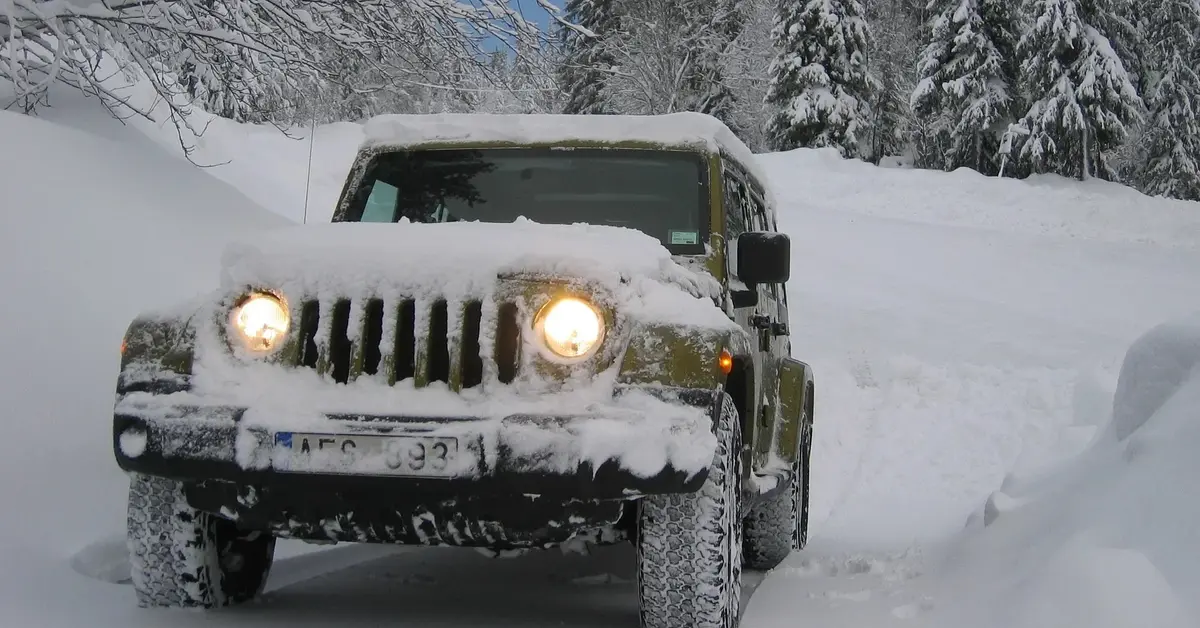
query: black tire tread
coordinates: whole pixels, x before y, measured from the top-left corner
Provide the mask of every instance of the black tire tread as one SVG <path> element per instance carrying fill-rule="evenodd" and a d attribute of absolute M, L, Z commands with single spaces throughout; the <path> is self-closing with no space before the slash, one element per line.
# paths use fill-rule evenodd
<path fill-rule="evenodd" d="M 800 550 L 807 546 L 809 497 L 809 480 L 811 449 L 811 429 L 806 427 L 801 437 L 800 448 L 800 458 L 794 466 L 789 485 L 772 496 L 757 503 L 750 509 L 744 520 L 744 567 L 757 570 L 769 570 L 778 566 L 794 551 Z"/>
<path fill-rule="evenodd" d="M 792 466 L 794 474 L 788 481 L 788 485 L 774 494 L 753 504 L 744 520 L 744 540 L 743 551 L 744 567 L 757 570 L 773 569 L 785 560 L 797 545 L 798 514 L 800 496 L 798 472 L 802 466 L 798 463 Z"/>
<path fill-rule="evenodd" d="M 638 579 L 641 607 L 641 624 L 646 628 L 732 628 L 737 625 L 740 608 L 742 563 L 740 502 L 741 480 L 741 436 L 737 410 L 730 395 L 724 394 L 716 431 L 718 449 L 706 483 L 695 493 L 652 496 L 642 500 L 638 541 Z"/>
<path fill-rule="evenodd" d="M 131 576 L 139 607 L 214 608 L 250 601 L 263 591 L 272 562 L 275 540 L 271 535 L 239 533 L 233 523 L 193 508 L 187 503 L 181 482 L 169 479 L 132 473 L 130 483 L 127 522 L 127 537 L 131 566 Z"/>

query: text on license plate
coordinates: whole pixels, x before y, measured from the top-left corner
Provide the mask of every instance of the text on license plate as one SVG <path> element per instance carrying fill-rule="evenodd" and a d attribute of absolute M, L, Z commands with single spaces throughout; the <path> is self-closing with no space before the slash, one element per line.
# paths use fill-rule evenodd
<path fill-rule="evenodd" d="M 445 437 L 303 433 L 281 432 L 275 434 L 275 444 L 280 455 L 275 461 L 275 467 L 280 471 L 446 477 L 455 475 L 459 465 L 458 439 Z"/>

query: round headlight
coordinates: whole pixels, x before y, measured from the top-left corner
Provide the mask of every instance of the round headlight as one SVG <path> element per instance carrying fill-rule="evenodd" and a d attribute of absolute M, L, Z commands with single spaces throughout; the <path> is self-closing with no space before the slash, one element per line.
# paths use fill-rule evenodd
<path fill-rule="evenodd" d="M 557 355 L 566 358 L 577 358 L 585 355 L 597 345 L 602 338 L 604 330 L 604 322 L 599 312 L 589 303 L 577 298 L 565 298 L 552 303 L 544 310 L 539 322 L 542 338 L 547 348 Z"/>
<path fill-rule="evenodd" d="M 231 313 L 231 322 L 248 349 L 258 352 L 268 352 L 276 348 L 285 338 L 290 321 L 288 310 L 283 301 L 273 295 L 265 293 L 253 293 L 245 298 Z"/>

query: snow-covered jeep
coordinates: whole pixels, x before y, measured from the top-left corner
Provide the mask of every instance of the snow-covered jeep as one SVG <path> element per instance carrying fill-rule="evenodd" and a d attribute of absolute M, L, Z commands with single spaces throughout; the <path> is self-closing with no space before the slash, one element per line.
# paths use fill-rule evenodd
<path fill-rule="evenodd" d="M 462 546 L 502 552 L 585 542 L 635 544 L 643 626 L 730 626 L 738 622 L 742 568 L 769 569 L 805 543 L 814 391 L 811 368 L 791 358 L 785 285 L 790 273 L 790 240 L 776 229 L 773 198 L 748 149 L 720 121 L 697 113 L 663 116 L 383 116 L 370 121 L 330 224 L 300 225 L 247 238 L 225 250 L 219 290 L 167 311 L 145 313 L 133 322 L 124 338 L 113 429 L 116 460 L 130 475 L 128 533 L 137 599 L 144 606 L 217 606 L 249 600 L 262 591 L 277 539 Z"/>

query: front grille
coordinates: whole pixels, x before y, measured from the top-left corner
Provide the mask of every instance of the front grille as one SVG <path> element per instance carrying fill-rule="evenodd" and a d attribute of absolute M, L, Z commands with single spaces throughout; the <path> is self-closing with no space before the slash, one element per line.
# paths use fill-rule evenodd
<path fill-rule="evenodd" d="M 378 298 L 361 299 L 309 300 L 300 303 L 295 349 L 289 356 L 290 365 L 314 369 L 338 383 L 347 383 L 363 376 L 375 378 L 390 384 L 411 380 L 418 387 L 441 381 L 456 390 L 478 387 L 488 378 L 507 385 L 516 378 L 519 368 L 520 335 L 517 306 L 512 303 L 501 303 L 493 312 L 486 312 L 482 302 L 449 303 L 443 299 L 424 301 L 409 299 L 389 302 Z"/>

